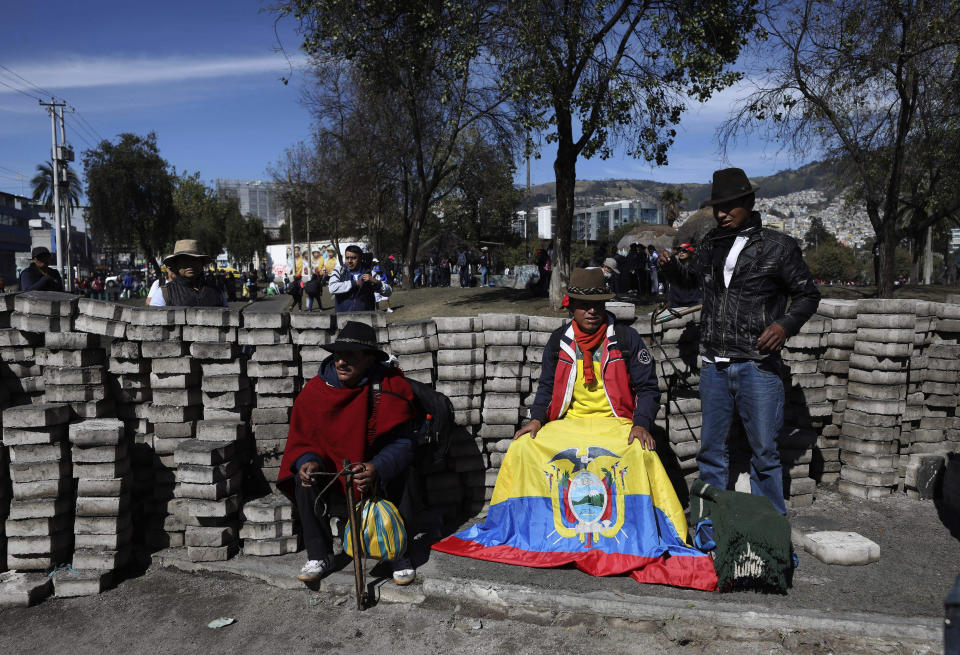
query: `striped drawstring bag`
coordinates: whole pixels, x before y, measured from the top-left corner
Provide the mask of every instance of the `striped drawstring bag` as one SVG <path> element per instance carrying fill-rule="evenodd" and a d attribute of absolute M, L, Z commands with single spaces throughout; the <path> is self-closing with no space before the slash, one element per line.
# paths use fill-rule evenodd
<path fill-rule="evenodd" d="M 381 498 L 374 498 L 361 502 L 359 510 L 361 518 L 361 545 L 363 555 L 384 561 L 395 561 L 405 554 L 407 546 L 407 536 L 404 523 L 396 506 L 391 502 Z M 353 558 L 351 532 L 352 526 L 348 523 L 343 539 L 347 555 Z"/>

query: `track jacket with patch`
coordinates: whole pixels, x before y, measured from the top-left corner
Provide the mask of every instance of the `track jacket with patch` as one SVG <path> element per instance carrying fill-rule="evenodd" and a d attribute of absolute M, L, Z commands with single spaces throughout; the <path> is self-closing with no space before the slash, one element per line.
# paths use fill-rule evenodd
<path fill-rule="evenodd" d="M 649 430 L 653 424 L 659 407 L 660 394 L 653 359 L 638 333 L 628 326 L 615 327 L 613 316 L 609 314 L 605 337 L 595 357 L 599 357 L 603 386 L 612 411 L 617 417 L 632 418 L 633 424 Z M 534 404 L 530 416 L 544 424 L 548 421 L 562 417 L 570 406 L 577 374 L 577 355 L 572 322 L 554 331 L 544 349 L 541 372 Z"/>

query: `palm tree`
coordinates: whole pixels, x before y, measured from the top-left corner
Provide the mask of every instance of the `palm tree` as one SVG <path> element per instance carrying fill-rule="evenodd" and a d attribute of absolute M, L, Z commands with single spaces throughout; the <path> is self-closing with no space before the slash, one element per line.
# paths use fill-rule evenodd
<path fill-rule="evenodd" d="M 680 213 L 678 206 L 685 202 L 686 198 L 681 187 L 667 188 L 660 195 L 660 200 L 665 204 L 665 215 L 668 225 L 672 226 L 679 217 Z"/>
<path fill-rule="evenodd" d="M 53 169 L 51 161 L 36 166 L 38 173 L 31 179 L 30 183 L 33 189 L 32 198 L 35 202 L 40 202 L 42 208 L 48 211 L 52 211 L 54 194 L 53 181 Z M 72 207 L 80 207 L 80 182 L 78 176 L 72 168 L 67 165 L 66 182 L 61 182 L 59 186 L 61 201 L 65 201 Z"/>

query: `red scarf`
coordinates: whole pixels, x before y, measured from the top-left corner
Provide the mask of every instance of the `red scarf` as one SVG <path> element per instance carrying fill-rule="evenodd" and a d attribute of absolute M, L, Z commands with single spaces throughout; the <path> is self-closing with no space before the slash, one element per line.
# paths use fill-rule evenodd
<path fill-rule="evenodd" d="M 602 343 L 606 334 L 607 323 L 602 324 L 593 334 L 584 333 L 575 321 L 572 323 L 574 332 L 575 340 L 583 356 L 583 369 L 585 386 L 592 386 L 596 381 L 593 364 L 593 350 Z"/>
<path fill-rule="evenodd" d="M 289 497 L 293 498 L 293 485 L 297 483 L 297 474 L 291 470 L 300 456 L 311 451 L 320 455 L 328 472 L 340 471 L 344 457 L 352 463 L 369 461 L 378 439 L 412 418 L 413 395 L 410 385 L 398 369 L 388 369 L 381 384 L 381 392 L 371 404 L 370 384 L 348 389 L 332 387 L 319 376 L 310 380 L 297 397 L 292 411 L 288 436 L 278 476 L 278 487 Z"/>

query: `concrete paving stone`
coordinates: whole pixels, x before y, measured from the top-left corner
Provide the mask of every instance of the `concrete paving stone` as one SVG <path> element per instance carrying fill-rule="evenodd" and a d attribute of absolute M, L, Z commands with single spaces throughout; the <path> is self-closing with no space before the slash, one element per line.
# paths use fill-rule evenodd
<path fill-rule="evenodd" d="M 804 361 L 796 361 L 790 363 L 789 368 L 791 374 L 804 375 L 815 374 L 819 372 L 820 359 L 811 359 Z"/>
<path fill-rule="evenodd" d="M 271 395 L 269 396 L 261 396 L 256 399 L 257 407 L 260 408 L 289 408 L 293 406 L 296 397 L 292 395 L 287 396 L 279 395 Z"/>
<path fill-rule="evenodd" d="M 912 314 L 894 313 L 865 313 L 857 317 L 857 328 L 863 328 L 880 329 L 900 331 L 903 330 L 914 330 L 918 320 L 916 316 Z"/>
<path fill-rule="evenodd" d="M 942 318 L 937 321 L 936 328 L 938 332 L 947 333 L 956 333 L 960 332 L 960 320 L 953 318 Z"/>
<path fill-rule="evenodd" d="M 825 377 L 822 374 L 814 373 L 812 374 L 796 374 L 791 377 L 793 385 L 803 388 L 818 388 L 823 386 Z"/>
<path fill-rule="evenodd" d="M 826 389 L 826 396 L 827 400 L 831 401 L 835 401 L 847 398 L 846 397 L 846 390 L 845 386 L 827 386 Z"/>
<path fill-rule="evenodd" d="M 184 506 L 189 516 L 195 518 L 225 518 L 231 515 L 236 514 L 240 506 L 240 500 L 238 495 L 234 495 L 223 499 L 217 500 L 185 499 Z"/>
<path fill-rule="evenodd" d="M 129 493 L 132 488 L 131 476 L 122 476 L 115 478 L 94 480 L 96 479 L 82 479 L 78 480 L 77 493 L 78 497 L 86 497 L 90 498 L 99 497 L 117 497 Z"/>
<path fill-rule="evenodd" d="M 542 347 L 546 346 L 552 334 L 548 332 L 529 332 L 528 346 Z"/>
<path fill-rule="evenodd" d="M 490 424 L 483 423 L 479 428 L 476 435 L 486 440 L 495 440 L 508 439 L 512 438 L 515 430 L 512 425 Z"/>
<path fill-rule="evenodd" d="M 170 406 L 175 407 L 196 406 L 203 403 L 203 398 L 200 389 L 195 388 L 187 389 L 169 389 L 155 388 L 152 392 L 152 407 L 165 407 Z"/>
<path fill-rule="evenodd" d="M 69 317 L 74 315 L 77 311 L 79 297 L 75 294 L 50 291 L 30 291 L 17 294 L 14 298 L 14 308 L 15 312 Z"/>
<path fill-rule="evenodd" d="M 606 309 L 609 313 L 613 314 L 616 320 L 621 321 L 634 321 L 636 314 L 636 307 L 633 303 L 625 302 L 607 301 L 605 304 Z"/>
<path fill-rule="evenodd" d="M 431 385 L 435 382 L 433 369 L 421 369 L 417 370 L 404 371 L 404 374 L 407 379 L 416 381 L 424 384 Z"/>
<path fill-rule="evenodd" d="M 481 381 L 485 375 L 485 364 L 474 364 L 472 365 L 461 365 L 437 366 L 437 373 L 438 385 L 443 381 Z"/>
<path fill-rule="evenodd" d="M 798 334 L 788 338 L 784 346 L 791 349 L 813 349 L 820 348 L 822 344 L 821 335 L 817 334 Z"/>
<path fill-rule="evenodd" d="M 911 355 L 914 347 L 912 343 L 884 343 L 863 341 L 859 339 L 854 343 L 854 351 L 856 354 L 869 355 L 877 357 L 900 357 L 905 358 Z"/>
<path fill-rule="evenodd" d="M 438 333 L 470 333 L 482 328 L 481 322 L 477 319 L 473 317 L 433 317 L 432 320 L 436 326 Z"/>
<path fill-rule="evenodd" d="M 423 353 L 416 353 L 397 356 L 397 365 L 405 372 L 416 370 L 428 370 L 432 371 L 434 367 L 434 356 L 432 352 L 427 352 Z"/>
<path fill-rule="evenodd" d="M 241 491 L 244 477 L 242 472 L 232 477 L 212 483 L 193 483 L 185 482 L 177 483 L 174 490 L 174 495 L 179 498 L 198 499 L 216 501 L 234 495 Z"/>
<path fill-rule="evenodd" d="M 189 439 L 177 445 L 174 452 L 177 465 L 191 465 L 214 466 L 218 465 L 232 457 L 236 451 L 236 441 L 232 440 L 208 441 L 197 439 Z"/>
<path fill-rule="evenodd" d="M 937 443 L 945 440 L 945 433 L 943 429 L 935 429 L 915 428 L 910 433 L 910 439 L 911 443 Z"/>
<path fill-rule="evenodd" d="M 199 307 L 187 308 L 185 314 L 185 322 L 187 326 L 210 327 L 221 328 L 238 327 L 241 323 L 241 315 L 239 311 L 225 308 Z"/>
<path fill-rule="evenodd" d="M 36 361 L 37 357 L 37 348 L 31 347 L 10 347 L 0 345 L 0 361 L 11 363 L 27 363 L 42 366 L 42 363 Z"/>
<path fill-rule="evenodd" d="M 182 438 L 193 438 L 196 429 L 194 421 L 175 421 L 173 422 L 161 422 L 153 425 L 154 436 L 159 439 Z"/>
<path fill-rule="evenodd" d="M 142 356 L 153 360 L 160 359 L 188 357 L 190 353 L 190 344 L 184 342 L 179 340 L 171 341 L 150 341 L 141 343 Z"/>
<path fill-rule="evenodd" d="M 63 562 L 68 560 L 70 556 L 70 548 L 64 548 L 59 551 L 51 554 L 19 556 L 8 552 L 6 558 L 7 568 L 12 570 L 21 571 L 42 571 L 46 577 L 46 572 L 54 568 Z"/>
<path fill-rule="evenodd" d="M 932 344 L 926 347 L 925 352 L 926 355 L 931 358 L 944 359 L 955 359 L 960 358 L 960 345 L 944 343 L 938 343 L 936 344 Z"/>
<path fill-rule="evenodd" d="M 119 340 L 115 340 L 110 343 L 109 352 L 111 359 L 132 360 L 138 360 L 142 357 L 141 352 L 140 343 L 133 341 Z M 91 343 L 88 347 L 93 347 L 96 343 Z M 92 339 L 95 338 L 91 335 L 86 335 Z M 48 336 L 48 345 L 50 345 L 50 340 Z"/>
<path fill-rule="evenodd" d="M 291 519 L 284 521 L 274 521 L 263 523 L 246 522 L 241 526 L 239 537 L 245 540 L 260 540 L 294 536 L 294 523 Z"/>
<path fill-rule="evenodd" d="M 479 409 L 473 409 L 467 410 L 454 411 L 454 423 L 460 426 L 473 425 L 477 425 L 481 423 L 481 414 Z"/>
<path fill-rule="evenodd" d="M 482 423 L 516 425 L 519 421 L 519 409 L 515 408 L 507 409 L 485 407 L 482 411 Z"/>
<path fill-rule="evenodd" d="M 521 330 L 525 331 L 528 329 L 529 319 L 528 315 L 516 314 L 494 314 L 482 313 L 477 316 L 481 328 L 485 332 L 491 330 Z"/>
<path fill-rule="evenodd" d="M 504 393 L 525 393 L 529 391 L 530 387 L 530 382 L 529 378 L 516 378 L 486 378 L 483 383 L 485 392 Z"/>
<path fill-rule="evenodd" d="M 233 360 L 211 361 L 205 361 L 201 362 L 201 372 L 204 377 L 212 377 L 222 375 L 242 375 L 247 374 L 248 366 L 247 361 L 241 357 Z"/>
<path fill-rule="evenodd" d="M 864 486 L 842 478 L 837 481 L 837 487 L 840 494 L 867 500 L 881 499 L 889 496 L 893 491 L 892 487 L 884 486 Z"/>
<path fill-rule="evenodd" d="M 890 427 L 871 427 L 861 426 L 854 423 L 847 422 L 842 425 L 841 430 L 843 435 L 860 439 L 872 441 L 886 441 L 895 440 L 900 437 L 900 429 L 898 426 Z"/>
<path fill-rule="evenodd" d="M 254 424 L 253 429 L 254 438 L 259 441 L 264 439 L 268 440 L 283 439 L 287 438 L 289 431 L 289 425 L 285 424 Z"/>
<path fill-rule="evenodd" d="M 27 332 L 46 334 L 53 332 L 70 332 L 75 328 L 72 317 L 30 314 L 15 312 L 10 317 L 9 324 L 11 328 Z"/>
<path fill-rule="evenodd" d="M 299 538 L 296 536 L 289 536 L 270 539 L 259 539 L 255 540 L 251 539 L 245 541 L 243 547 L 243 554 L 247 556 L 275 556 L 288 554 L 297 552 L 299 549 Z"/>
<path fill-rule="evenodd" d="M 485 343 L 485 337 L 484 333 L 442 332 L 438 334 L 438 340 L 439 348 L 449 350 L 484 347 Z"/>
<path fill-rule="evenodd" d="M 852 349 L 855 345 L 856 341 L 856 337 L 855 333 L 837 333 L 833 332 L 822 336 L 821 346 L 828 348 L 837 348 Z"/>
<path fill-rule="evenodd" d="M 43 537 L 73 530 L 73 516 L 67 512 L 50 517 L 23 519 L 8 519 L 2 524 L 7 537 Z"/>
<path fill-rule="evenodd" d="M 827 332 L 832 333 L 836 333 L 855 332 L 858 324 L 857 317 L 851 318 L 839 318 L 831 319 L 830 328 Z"/>
<path fill-rule="evenodd" d="M 92 497 L 78 496 L 76 503 L 76 516 L 118 516 L 122 513 L 127 512 L 130 506 L 130 494 L 123 494 L 123 495 L 112 497 L 101 497 L 103 496 Z"/>
<path fill-rule="evenodd" d="M 235 543 L 237 538 L 237 529 L 233 526 L 217 526 L 213 527 L 187 526 L 185 530 L 185 544 L 189 547 L 217 547 L 224 546 Z"/>
<path fill-rule="evenodd" d="M 73 530 L 75 534 L 100 535 L 114 535 L 121 534 L 131 528 L 131 514 L 128 512 L 114 516 L 78 516 L 74 517 L 74 525 Z"/>
<path fill-rule="evenodd" d="M 152 423 L 156 424 L 161 423 L 184 423 L 201 419 L 203 414 L 203 408 L 197 405 L 174 407 L 158 405 L 150 403 L 148 415 L 148 420 Z"/>
<path fill-rule="evenodd" d="M 62 385 L 102 385 L 105 381 L 104 368 L 101 366 L 90 366 L 86 367 L 46 367 L 43 371 L 43 377 L 45 385 L 53 385 L 57 384 Z"/>
<path fill-rule="evenodd" d="M 126 338 L 131 340 L 145 342 L 163 342 L 180 341 L 182 335 L 181 326 L 145 325 L 141 326 L 135 325 L 128 325 L 126 329 Z"/>
<path fill-rule="evenodd" d="M 243 329 L 265 329 L 286 331 L 291 326 L 291 314 L 284 312 L 274 312 L 252 311 L 247 311 L 241 312 L 242 324 Z"/>
<path fill-rule="evenodd" d="M 47 498 L 27 499 L 14 498 L 9 505 L 7 519 L 14 520 L 41 518 L 51 518 L 58 515 L 72 513 L 74 506 L 72 497 L 54 497 Z"/>
<path fill-rule="evenodd" d="M 845 451 L 871 455 L 897 454 L 899 449 L 899 441 L 872 441 L 841 435 L 839 442 L 841 453 Z"/>
<path fill-rule="evenodd" d="M 243 421 L 229 420 L 201 420 L 196 425 L 196 439 L 209 442 L 232 442 L 246 438 L 248 434 L 248 430 L 246 425 Z"/>
<path fill-rule="evenodd" d="M 485 350 L 486 362 L 505 362 L 507 363 L 520 362 L 524 360 L 524 347 L 520 346 L 490 346 L 488 345 Z"/>
<path fill-rule="evenodd" d="M 331 331 L 319 330 L 290 330 L 290 340 L 294 345 L 309 346 L 323 345 L 331 343 L 335 340 L 335 334 Z"/>
<path fill-rule="evenodd" d="M 508 448 L 513 442 L 512 438 L 506 438 L 495 441 L 486 441 L 486 448 L 491 454 L 501 454 L 506 453 Z M 496 426 L 499 427 L 511 427 L 509 426 Z M 491 462 L 493 465 L 493 461 L 491 458 Z"/>
<path fill-rule="evenodd" d="M 125 305 L 120 319 L 133 326 L 162 326 L 167 327 L 185 325 L 186 307 L 161 307 Z"/>
<path fill-rule="evenodd" d="M 435 322 L 430 319 L 424 320 L 393 323 L 387 326 L 389 341 L 409 339 L 420 337 L 428 337 L 437 334 L 437 327 Z"/>
<path fill-rule="evenodd" d="M 43 392 L 45 387 L 45 382 L 43 376 L 37 376 L 33 377 L 26 377 L 17 379 L 5 378 L 2 380 L 4 389 L 9 393 L 24 393 Z"/>
<path fill-rule="evenodd" d="M 97 595 L 111 588 L 114 584 L 115 574 L 111 571 L 58 571 L 54 577 L 55 596 L 59 598 L 76 598 Z"/>
<path fill-rule="evenodd" d="M 242 328 L 238 330 L 237 343 L 243 346 L 259 346 L 264 345 L 287 344 L 291 343 L 291 336 L 289 332 L 271 329 L 244 329 Z"/>
<path fill-rule="evenodd" d="M 72 567 L 81 571 L 113 571 L 121 568 L 130 560 L 131 552 L 129 548 L 122 548 L 118 550 L 76 549 L 73 554 Z"/>
<path fill-rule="evenodd" d="M 435 351 L 439 348 L 439 344 L 437 334 L 425 337 L 418 337 L 407 339 L 400 339 L 392 341 L 388 344 L 387 349 L 390 352 L 397 355 L 401 355 Z"/>
<path fill-rule="evenodd" d="M 895 469 L 899 463 L 899 455 L 893 454 L 883 454 L 873 455 L 841 450 L 839 454 L 840 460 L 843 464 L 863 470 L 872 470 Z"/>
<path fill-rule="evenodd" d="M 172 390 L 194 388 L 199 387 L 201 380 L 200 374 L 196 372 L 182 373 L 163 373 L 151 372 L 149 376 L 149 387 L 153 390 Z M 162 360 L 153 360 L 156 361 L 164 361 Z"/>
<path fill-rule="evenodd" d="M 957 391 L 957 386 L 956 382 L 944 382 L 926 381 L 922 383 L 921 388 L 924 394 L 939 395 L 954 395 Z"/>
<path fill-rule="evenodd" d="M 286 442 L 286 438 L 273 439 L 261 438 L 255 440 L 255 451 L 257 455 L 271 456 L 278 455 L 282 455 Z"/>
<path fill-rule="evenodd" d="M 106 388 L 102 385 L 45 385 L 44 390 L 46 402 L 60 402 L 64 403 L 83 402 L 94 400 L 103 400 L 106 396 Z"/>
<path fill-rule="evenodd" d="M 130 544 L 133 532 L 132 526 L 129 526 L 121 532 L 110 534 L 74 534 L 74 544 L 76 549 L 113 550 L 122 549 Z"/>
<path fill-rule="evenodd" d="M 43 376 L 45 372 L 44 367 L 32 362 L 23 363 L 21 362 L 5 362 L 0 367 L 0 377 L 7 378 L 14 378 Z"/>
<path fill-rule="evenodd" d="M 251 423 L 256 424 L 288 424 L 290 416 L 291 408 L 284 407 L 276 408 L 266 408 L 258 407 L 251 410 Z"/>
<path fill-rule="evenodd" d="M 934 370 L 949 371 L 956 373 L 960 368 L 960 360 L 936 359 L 931 358 L 926 362 L 926 366 L 925 368 Z"/>
<path fill-rule="evenodd" d="M 87 298 L 80 298 L 77 305 L 78 313 L 82 316 L 111 320 L 116 321 L 120 320 L 123 306 L 116 303 L 109 302 Z"/>
<path fill-rule="evenodd" d="M 151 375 L 195 375 L 199 374 L 200 368 L 199 363 L 194 359 L 188 356 L 158 358 L 151 360 Z"/>
<path fill-rule="evenodd" d="M 177 482 L 196 484 L 212 484 L 233 477 L 241 468 L 241 463 L 236 459 L 231 458 L 215 465 L 204 465 L 178 462 L 175 478 Z"/>
<path fill-rule="evenodd" d="M 851 382 L 856 382 L 874 385 L 906 385 L 908 378 L 908 370 L 905 368 L 897 370 L 878 370 L 877 368 L 865 369 L 860 368 L 852 364 L 848 374 L 848 380 Z"/>
<path fill-rule="evenodd" d="M 15 571 L 0 572 L 0 608 L 19 607 L 27 607 L 38 603 L 53 593 L 53 582 L 45 573 L 28 573 Z"/>
<path fill-rule="evenodd" d="M 261 377 L 256 379 L 254 388 L 257 395 L 281 395 L 298 393 L 300 389 L 300 385 L 297 377 L 281 377 L 275 378 Z"/>
<path fill-rule="evenodd" d="M 906 396 L 906 386 L 881 384 L 872 384 L 853 381 L 851 380 L 848 385 L 847 390 L 849 396 L 863 399 L 874 400 L 904 400 Z"/>
<path fill-rule="evenodd" d="M 520 406 L 520 398 L 519 394 L 513 393 L 485 393 L 483 399 L 483 405 L 485 409 L 518 409 Z"/>
<path fill-rule="evenodd" d="M 450 380 L 438 379 L 434 389 L 440 393 L 447 396 L 470 395 L 477 395 L 482 393 L 483 389 L 483 380 L 470 378 L 465 380 Z"/>
<path fill-rule="evenodd" d="M 217 409 L 232 410 L 241 408 L 249 405 L 251 396 L 250 388 L 235 392 L 225 392 L 215 393 L 201 392 L 202 402 L 205 411 L 209 409 Z M 204 418 L 208 417 L 205 412 Z"/>
<path fill-rule="evenodd" d="M 841 480 L 845 480 L 862 486 L 881 487 L 891 487 L 896 486 L 899 477 L 898 472 L 895 468 L 886 470 L 882 469 L 870 470 L 861 469 L 850 465 L 844 465 L 841 469 L 840 476 Z"/>
<path fill-rule="evenodd" d="M 896 415 L 891 415 L 873 414 L 852 409 L 844 410 L 842 422 L 854 423 L 866 427 L 895 427 L 899 425 L 900 421 L 900 417 Z"/>
<path fill-rule="evenodd" d="M 956 370 L 946 370 L 925 368 L 922 372 L 924 381 L 946 383 L 956 383 L 960 382 L 960 376 Z"/>
<path fill-rule="evenodd" d="M 208 342 L 195 342 L 190 344 L 189 350 L 190 356 L 196 358 L 204 360 L 224 361 L 229 362 L 238 358 L 240 350 L 236 343 L 228 342 L 229 343 L 218 342 L 214 343 Z"/>
<path fill-rule="evenodd" d="M 203 376 L 200 386 L 200 390 L 209 393 L 214 393 L 235 392 L 248 389 L 250 385 L 250 381 L 248 375 L 234 374 L 232 375 Z"/>
<path fill-rule="evenodd" d="M 852 397 L 848 397 L 846 404 L 847 408 L 856 410 L 867 413 L 895 415 L 902 415 L 903 411 L 903 403 L 899 401 L 868 400 Z"/>
<path fill-rule="evenodd" d="M 277 345 L 262 345 L 255 348 L 252 358 L 252 362 L 263 363 L 276 363 L 274 362 L 291 363 L 296 362 L 297 359 L 296 354 L 297 351 L 292 344 L 281 344 Z M 311 359 L 311 361 L 322 361 L 330 352 L 318 346 L 313 348 L 299 348 L 300 354 L 303 359 Z M 304 352 L 313 355 L 321 356 L 318 359 L 304 357 Z"/>
<path fill-rule="evenodd" d="M 306 330 L 314 330 L 318 329 L 327 330 L 331 330 L 336 328 L 336 315 L 330 313 L 312 312 L 300 312 L 289 315 L 290 327 L 295 329 Z M 243 316 L 252 313 L 248 310 Z"/>
<path fill-rule="evenodd" d="M 530 378 L 530 369 L 520 361 L 512 362 L 502 362 L 491 363 L 488 358 L 488 362 L 485 366 L 485 371 L 486 377 L 519 377 Z"/>
<path fill-rule="evenodd" d="M 918 427 L 922 429 L 943 430 L 952 429 L 954 426 L 954 421 L 955 417 L 951 416 L 923 416 L 920 420 Z M 927 413 L 932 413 L 931 409 L 927 407 Z"/>
<path fill-rule="evenodd" d="M 84 315 L 80 315 L 74 319 L 74 329 L 78 331 L 92 334 L 121 339 L 125 337 L 127 328 L 126 323 L 107 319 L 92 317 Z"/>
<path fill-rule="evenodd" d="M 243 506 L 242 515 L 245 520 L 256 523 L 262 523 L 292 520 L 294 516 L 292 503 L 283 494 L 275 493 L 263 497 L 246 501 Z"/>
<path fill-rule="evenodd" d="M 857 300 L 857 316 L 868 313 L 881 314 L 896 314 L 900 313 L 905 314 L 916 315 L 918 301 L 913 299 L 885 299 L 861 299 Z"/>
<path fill-rule="evenodd" d="M 485 332 L 485 344 L 488 348 L 492 346 L 526 346 L 529 342 L 529 334 L 525 331 L 520 331 L 512 330 L 508 331 L 496 330 L 490 330 Z"/>
<path fill-rule="evenodd" d="M 204 420 L 216 420 L 245 421 L 249 420 L 250 412 L 250 403 L 249 402 L 230 408 L 204 407 L 203 416 Z"/>
<path fill-rule="evenodd" d="M 31 463 L 39 463 L 69 459 L 69 452 L 68 445 L 63 440 L 55 443 L 28 445 L 19 445 L 15 447 L 9 448 L 9 462 L 26 464 Z M 7 469 L 0 467 L 0 478 L 6 478 Z M 0 454 L 0 464 L 6 465 L 4 458 Z"/>
<path fill-rule="evenodd" d="M 873 342 L 881 344 L 913 344 L 915 336 L 914 328 L 902 329 L 866 328 L 858 326 L 856 337 L 858 342 Z"/>
<path fill-rule="evenodd" d="M 69 549 L 73 542 L 73 532 L 69 530 L 63 530 L 56 533 L 33 537 L 7 537 L 7 555 L 24 556 L 41 556 Z"/>
<path fill-rule="evenodd" d="M 453 396 L 448 398 L 451 402 L 453 409 L 458 411 L 463 410 L 478 409 L 482 408 L 483 401 L 481 396 Z"/>
<path fill-rule="evenodd" d="M 2 416 L 2 422 L 5 431 L 9 428 L 41 428 L 65 424 L 70 420 L 70 407 L 61 403 L 41 403 L 32 405 L 11 407 L 4 410 Z M 4 440 L 7 445 L 14 445 L 6 442 L 6 431 Z"/>
<path fill-rule="evenodd" d="M 75 444 L 71 449 L 71 458 L 74 463 L 94 463 L 115 461 L 128 457 L 128 451 L 127 440 L 125 439 L 114 445 L 91 446 L 79 447 Z"/>
<path fill-rule="evenodd" d="M 100 479 L 110 479 L 126 475 L 130 470 L 130 464 L 129 459 L 125 459 L 112 462 L 86 463 L 73 463 L 73 475 L 77 478 Z"/>
<path fill-rule="evenodd" d="M 543 355 L 544 348 L 542 347 L 530 346 L 532 347 L 527 347 L 525 357 L 526 361 L 535 363 L 539 364 L 542 363 Z"/>
<path fill-rule="evenodd" d="M 437 364 L 441 366 L 450 366 L 464 364 L 483 364 L 485 357 L 484 348 L 463 348 L 455 350 L 437 350 Z"/>
<path fill-rule="evenodd" d="M 41 481 L 56 480 L 60 478 L 68 478 L 71 473 L 71 462 L 67 459 L 45 462 L 10 462 L 9 467 L 10 478 L 13 483 L 15 494 L 20 484 Z"/>
<path fill-rule="evenodd" d="M 191 325 L 184 325 L 182 329 L 182 339 L 187 342 L 194 342 L 220 344 L 233 344 L 237 343 L 237 328 L 233 327 L 218 327 Z"/>

